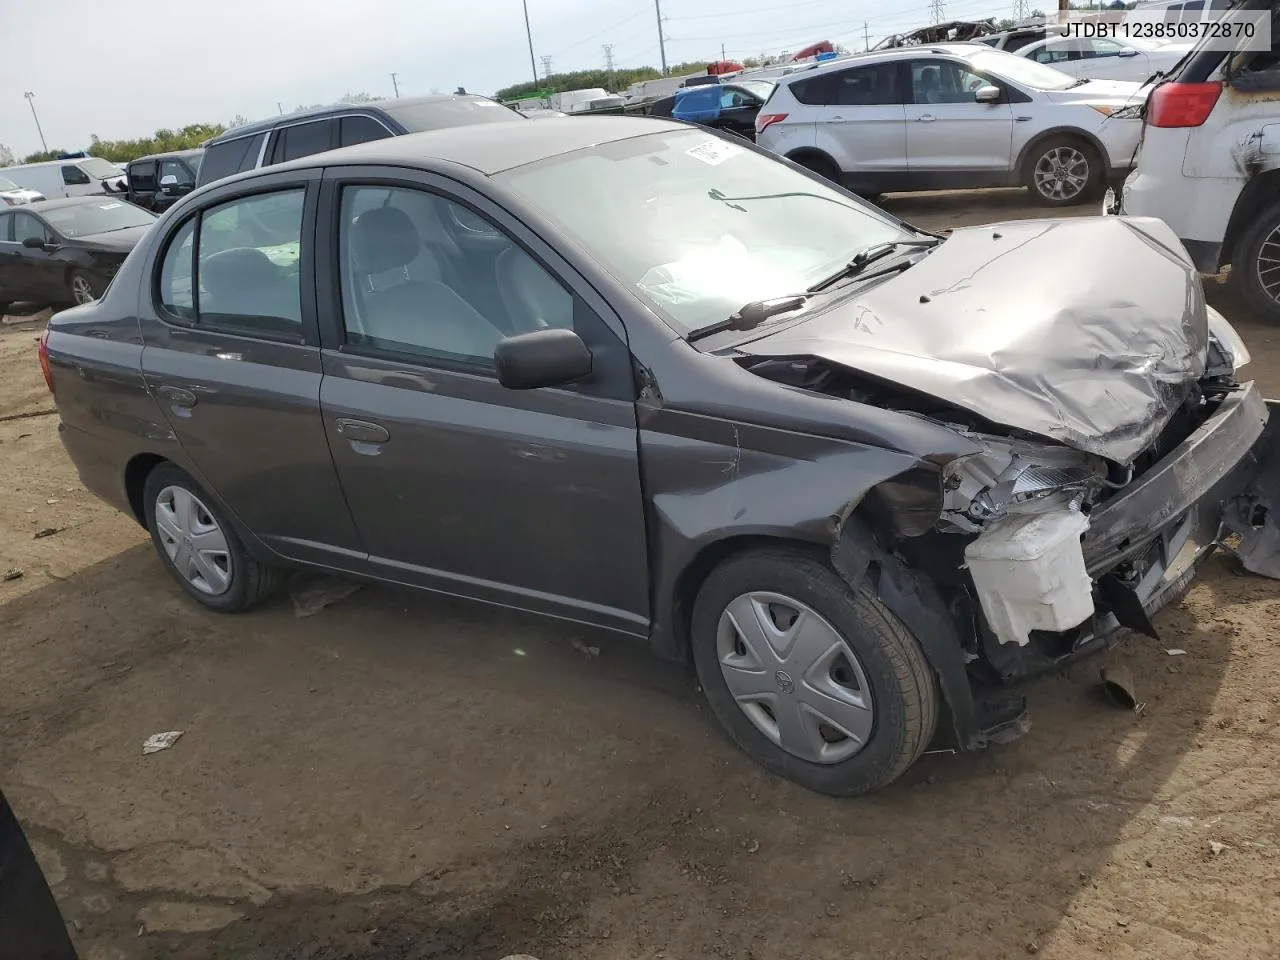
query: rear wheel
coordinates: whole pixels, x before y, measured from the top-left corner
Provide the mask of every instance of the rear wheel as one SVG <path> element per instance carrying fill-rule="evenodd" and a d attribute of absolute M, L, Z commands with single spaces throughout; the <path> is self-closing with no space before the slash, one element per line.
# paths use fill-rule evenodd
<path fill-rule="evenodd" d="M 1055 136 L 1047 139 L 1033 149 L 1025 164 L 1024 181 L 1036 202 L 1046 206 L 1065 206 L 1081 203 L 1097 198 L 1105 187 L 1106 172 L 1101 158 L 1093 147 L 1078 138 L 1069 136 Z"/>
<path fill-rule="evenodd" d="M 147 478 L 144 488 L 144 501 L 147 526 L 162 562 L 181 587 L 191 596 L 205 606 L 221 612 L 240 612 L 262 601 L 278 588 L 283 578 L 282 570 L 258 562 L 247 552 L 232 526 L 190 476 L 173 464 L 165 463 L 156 467 Z"/>
<path fill-rule="evenodd" d="M 865 587 L 853 591 L 832 569 L 802 551 L 781 548 L 748 553 L 732 558 L 713 571 L 700 591 L 693 611 L 692 638 L 695 666 L 710 705 L 737 745 L 761 765 L 810 789 L 838 797 L 866 793 L 889 784 L 915 762 L 930 741 L 937 722 L 939 696 L 935 678 L 917 641 L 900 621 Z"/>
<path fill-rule="evenodd" d="M 1271 323 L 1280 323 L 1280 202 L 1274 202 L 1263 209 L 1244 230 L 1236 244 L 1230 276 L 1231 281 L 1247 304 L 1264 320 Z"/>

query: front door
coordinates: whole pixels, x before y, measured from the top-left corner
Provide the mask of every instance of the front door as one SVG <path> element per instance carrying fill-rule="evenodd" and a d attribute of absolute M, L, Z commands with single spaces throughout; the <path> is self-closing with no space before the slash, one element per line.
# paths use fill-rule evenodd
<path fill-rule="evenodd" d="M 222 499 L 245 526 L 283 556 L 345 566 L 364 553 L 334 469 L 320 415 L 321 360 L 314 310 L 313 245 L 317 174 L 304 169 L 257 180 L 265 192 L 219 201 L 236 186 L 215 190 L 196 212 L 170 227 L 160 247 L 163 252 L 152 264 L 156 302 L 139 305 L 144 347 L 142 362 L 147 387 L 198 473 L 197 479 Z"/>
<path fill-rule="evenodd" d="M 602 318 L 608 307 L 553 252 L 483 199 L 450 182 L 408 172 L 355 180 L 331 169 L 321 223 L 338 223 L 316 297 L 326 338 L 321 405 L 335 463 L 375 573 L 436 589 L 644 634 L 649 618 L 647 549 L 638 462 L 633 377 L 626 344 Z M 504 335 L 567 326 L 580 334 L 595 356 L 592 378 L 568 388 L 512 391 L 497 383 L 493 351 Z"/>
<path fill-rule="evenodd" d="M 980 186 L 991 177 L 1011 171 L 1013 120 L 1010 102 L 982 103 L 975 101 L 976 90 L 993 82 L 952 59 L 921 59 L 909 62 L 912 102 L 905 107 L 908 162 L 914 180 L 934 172 L 939 175 L 939 186 Z"/>
<path fill-rule="evenodd" d="M 41 247 L 27 247 L 24 242 L 29 238 L 35 238 L 46 244 L 54 240 L 53 235 L 44 222 L 29 213 L 15 212 L 13 216 L 14 232 L 13 260 L 7 271 L 8 277 L 14 291 L 24 297 L 36 300 L 44 299 L 58 304 L 69 299 L 68 289 L 65 283 L 65 265 L 48 250 Z"/>

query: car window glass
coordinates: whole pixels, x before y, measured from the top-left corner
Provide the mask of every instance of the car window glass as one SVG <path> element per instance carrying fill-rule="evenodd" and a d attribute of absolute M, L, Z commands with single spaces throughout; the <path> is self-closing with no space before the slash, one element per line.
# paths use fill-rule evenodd
<path fill-rule="evenodd" d="M 255 167 L 266 135 L 262 133 L 252 137 L 242 137 L 212 145 L 207 148 L 201 164 L 200 175 L 200 184 L 207 184 Z"/>
<path fill-rule="evenodd" d="M 193 216 L 171 238 L 161 266 L 159 285 L 160 301 L 171 314 L 187 320 L 195 320 L 195 298 L 192 285 L 195 229 L 198 218 Z"/>
<path fill-rule="evenodd" d="M 342 118 L 340 124 L 340 146 L 347 146 L 381 139 L 391 136 L 390 132 L 379 121 L 367 116 L 352 116 Z"/>
<path fill-rule="evenodd" d="M 334 145 L 333 135 L 337 120 L 324 120 L 285 127 L 279 130 L 277 144 L 273 154 L 273 162 L 278 163 L 309 156 L 332 149 Z"/>
<path fill-rule="evenodd" d="M 40 221 L 28 214 L 20 213 L 14 215 L 14 241 L 20 243 L 30 237 L 36 237 L 46 242 L 49 238 L 48 232 Z"/>
<path fill-rule="evenodd" d="M 899 73 L 898 66 L 896 62 L 841 71 L 833 76 L 833 98 L 829 101 L 834 104 L 862 106 L 875 105 L 891 105 L 903 103 L 898 81 Z"/>
<path fill-rule="evenodd" d="M 1066 62 L 1069 58 L 1069 52 L 1065 41 L 1058 41 L 1047 44 L 1033 52 L 1033 57 L 1037 62 L 1050 64 L 1055 63 Z"/>
<path fill-rule="evenodd" d="M 1091 40 L 1092 48 L 1092 52 L 1083 54 L 1086 56 L 1103 57 L 1109 57 L 1118 56 L 1125 49 L 1123 45 L 1112 40 L 1104 38 L 1099 38 Z"/>
<path fill-rule="evenodd" d="M 976 89 L 989 84 L 984 78 L 951 61 L 916 61 L 911 64 L 911 72 L 914 100 L 915 104 L 939 104 L 974 103 Z"/>
<path fill-rule="evenodd" d="M 63 165 L 61 169 L 64 184 L 69 185 L 80 185 L 89 184 L 91 181 L 88 175 L 76 165 Z"/>
<path fill-rule="evenodd" d="M 347 342 L 374 348 L 491 366 L 494 348 L 503 336 L 550 327 L 573 327 L 573 301 L 570 293 L 502 230 L 462 205 L 427 192 L 402 188 L 354 186 L 343 189 L 339 240 L 343 313 Z"/>
<path fill-rule="evenodd" d="M 130 186 L 134 191 L 150 191 L 156 188 L 156 165 L 154 161 L 139 161 L 130 165 L 128 169 L 128 178 Z"/>
<path fill-rule="evenodd" d="M 8 242 L 12 241 L 12 225 L 13 217 L 8 214 L 0 214 L 0 242 Z"/>
<path fill-rule="evenodd" d="M 166 176 L 174 176 L 179 185 L 188 185 L 194 182 L 191 174 L 187 167 L 182 163 L 176 160 L 166 160 L 162 162 L 160 173 L 162 179 Z"/>
<path fill-rule="evenodd" d="M 194 297 L 197 322 L 251 334 L 301 335 L 301 314 L 299 265 L 304 189 L 295 189 L 237 199 L 202 212 L 196 254 L 197 286 Z"/>

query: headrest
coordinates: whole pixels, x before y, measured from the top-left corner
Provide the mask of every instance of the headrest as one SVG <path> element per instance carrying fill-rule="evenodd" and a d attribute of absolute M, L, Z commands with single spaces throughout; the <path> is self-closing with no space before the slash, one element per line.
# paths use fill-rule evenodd
<path fill-rule="evenodd" d="M 214 296 L 224 296 L 239 289 L 264 286 L 279 278 L 279 270 L 261 250 L 249 246 L 221 251 L 201 260 L 199 266 L 201 283 L 207 292 Z"/>
<path fill-rule="evenodd" d="M 410 218 L 400 209 L 393 207 L 380 207 L 361 214 L 354 222 L 350 242 L 350 251 L 358 270 L 365 275 L 373 275 L 406 266 L 418 257 L 422 249 L 419 234 Z"/>

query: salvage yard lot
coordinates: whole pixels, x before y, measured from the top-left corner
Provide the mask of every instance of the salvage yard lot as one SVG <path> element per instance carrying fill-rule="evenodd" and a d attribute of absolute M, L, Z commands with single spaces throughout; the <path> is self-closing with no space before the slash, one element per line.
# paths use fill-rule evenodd
<path fill-rule="evenodd" d="M 726 743 L 688 674 L 609 636 L 437 598 L 369 587 L 309 618 L 299 620 L 286 596 L 244 617 L 215 616 L 188 602 L 163 572 L 140 528 L 84 493 L 57 441 L 55 416 L 14 417 L 51 408 L 35 359 L 36 323 L 0 326 L 0 571 L 19 567 L 23 577 L 0 584 L 0 781 L 30 833 L 84 958 L 494 958 L 520 952 L 552 958 L 1047 957 L 1235 957 L 1273 955 L 1280 947 L 1280 765 L 1275 763 L 1280 727 L 1280 584 L 1237 574 L 1227 559 L 1213 560 L 1186 599 L 1157 618 L 1162 642 L 1132 636 L 1116 651 L 1031 687 L 1033 729 L 1022 741 L 975 755 L 930 755 L 890 788 L 868 799 L 832 801 L 770 777 Z M 887 208 L 929 229 L 1040 215 L 1018 191 L 889 198 Z M 1216 286 L 1209 295 L 1245 335 L 1264 394 L 1280 397 L 1280 331 L 1247 321 Z M 1107 707 L 1096 690 L 1100 663 L 1129 666 L 1146 707 L 1140 717 Z M 142 740 L 161 730 L 186 731 L 169 751 L 142 757 Z"/>

